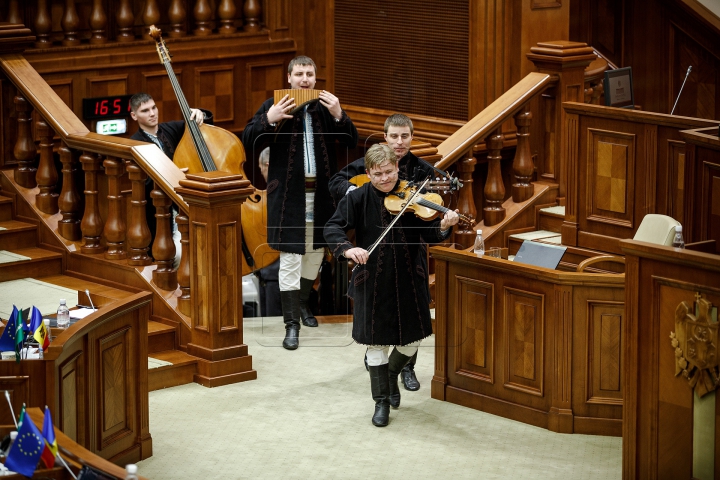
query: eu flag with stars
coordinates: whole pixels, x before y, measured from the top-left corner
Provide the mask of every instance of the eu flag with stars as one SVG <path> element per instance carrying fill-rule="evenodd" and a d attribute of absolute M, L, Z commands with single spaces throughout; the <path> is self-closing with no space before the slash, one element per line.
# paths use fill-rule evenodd
<path fill-rule="evenodd" d="M 45 446 L 45 441 L 32 420 L 27 415 L 20 428 L 16 439 L 12 444 L 6 458 L 5 465 L 8 469 L 28 477 L 32 477 Z"/>
<path fill-rule="evenodd" d="M 15 351 L 15 339 L 16 325 L 18 314 L 18 309 L 13 305 L 13 310 L 9 319 L 5 326 L 2 336 L 0 338 L 0 351 Z"/>

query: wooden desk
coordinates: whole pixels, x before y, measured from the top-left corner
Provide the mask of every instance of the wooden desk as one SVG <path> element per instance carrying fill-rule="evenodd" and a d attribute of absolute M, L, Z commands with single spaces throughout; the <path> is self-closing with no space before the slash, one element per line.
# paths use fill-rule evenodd
<path fill-rule="evenodd" d="M 435 373 L 432 383 L 432 398 L 448 401 L 559 432 L 613 435 L 621 435 L 622 391 L 621 336 L 624 312 L 624 275 L 560 272 L 472 254 L 442 247 L 429 249 L 435 261 L 436 283 L 436 346 Z"/>

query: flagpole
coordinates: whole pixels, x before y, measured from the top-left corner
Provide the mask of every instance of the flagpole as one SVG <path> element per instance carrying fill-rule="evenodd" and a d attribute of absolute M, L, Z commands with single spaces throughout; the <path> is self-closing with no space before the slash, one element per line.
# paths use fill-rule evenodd
<path fill-rule="evenodd" d="M 17 430 L 19 429 L 15 415 L 11 402 L 10 397 L 8 390 L 5 390 L 5 396 L 9 406 L 11 413 L 16 429 Z"/>
<path fill-rule="evenodd" d="M 57 457 L 63 465 L 75 480 L 77 480 L 77 477 L 73 472 L 69 466 L 62 457 L 59 453 L 58 453 Z"/>

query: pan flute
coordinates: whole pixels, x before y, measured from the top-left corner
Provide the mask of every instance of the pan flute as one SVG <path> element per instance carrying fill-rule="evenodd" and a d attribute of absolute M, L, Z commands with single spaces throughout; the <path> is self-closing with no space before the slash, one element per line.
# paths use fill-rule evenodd
<path fill-rule="evenodd" d="M 293 114 L 310 102 L 317 101 L 322 90 L 310 89 L 282 89 L 274 91 L 274 104 L 277 104 L 286 94 L 290 98 L 294 98 L 294 102 L 296 106 L 292 111 Z"/>

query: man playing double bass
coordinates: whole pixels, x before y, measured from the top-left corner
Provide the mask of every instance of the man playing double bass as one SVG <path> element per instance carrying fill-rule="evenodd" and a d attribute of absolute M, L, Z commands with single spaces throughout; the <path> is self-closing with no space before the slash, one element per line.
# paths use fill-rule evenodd
<path fill-rule="evenodd" d="M 272 98 L 265 101 L 244 129 L 242 136 L 242 142 L 249 157 L 254 158 L 265 146 L 270 145 L 270 160 L 267 191 L 267 218 L 268 244 L 280 252 L 279 286 L 286 332 L 282 347 L 291 350 L 298 349 L 300 322 L 308 326 L 317 326 L 317 322 L 307 308 L 306 302 L 322 261 L 325 244 L 322 232 L 325 224 L 336 209 L 328 188 L 328 182 L 336 170 L 335 141 L 349 149 L 356 147 L 358 134 L 354 124 L 342 109 L 338 98 L 324 90 L 319 96 L 319 100 L 293 112 L 295 106 L 294 99 L 286 96 L 275 105 Z M 287 79 L 292 89 L 313 89 L 316 82 L 316 66 L 310 57 L 298 56 L 289 63 Z"/>
<path fill-rule="evenodd" d="M 367 357 L 370 375 L 372 396 L 375 401 L 375 412 L 371 421 L 376 427 L 388 425 L 390 407 L 400 407 L 400 393 L 397 381 L 399 373 L 416 352 L 421 341 L 432 334 L 424 250 L 420 243 L 437 243 L 446 239 L 459 218 L 457 213 L 449 209 L 441 219 L 426 222 L 410 212 L 400 216 L 392 227 L 382 236 L 394 219 L 384 204 L 386 198 L 400 184 L 397 158 L 390 146 L 377 144 L 371 147 L 365 155 L 366 172 L 371 181 L 348 193 L 341 201 L 335 213 L 325 226 L 324 236 L 334 256 L 340 261 L 351 259 L 358 265 L 352 272 L 348 294 L 354 301 L 352 338 L 358 343 L 368 346 Z M 357 247 L 353 246 L 345 233 L 355 229 Z M 382 238 L 374 252 L 369 252 L 370 245 Z M 388 357 L 389 345 L 395 347 Z"/>

